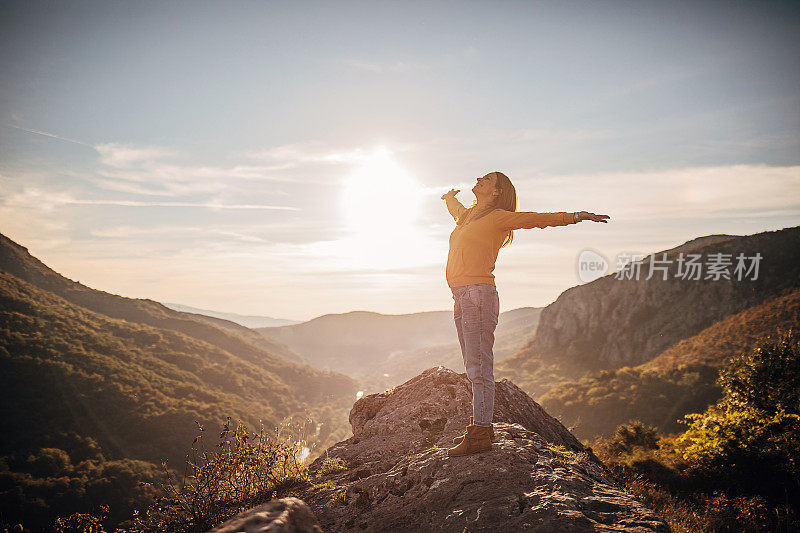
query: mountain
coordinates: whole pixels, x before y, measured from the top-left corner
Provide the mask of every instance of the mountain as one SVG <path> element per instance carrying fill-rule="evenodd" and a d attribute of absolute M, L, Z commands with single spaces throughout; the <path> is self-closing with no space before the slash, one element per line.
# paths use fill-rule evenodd
<path fill-rule="evenodd" d="M 201 314 L 189 313 L 183 313 L 189 315 L 195 319 L 209 324 L 241 338 L 254 345 L 282 358 L 295 362 L 303 364 L 308 364 L 308 360 L 304 357 L 293 350 L 285 344 L 277 341 L 265 335 L 254 330 L 232 321 Z"/>
<path fill-rule="evenodd" d="M 310 516 L 315 516 L 325 532 L 375 531 L 575 531 L 666 532 L 670 530 L 660 518 L 616 484 L 603 464 L 558 422 L 516 386 L 506 380 L 496 383 L 495 432 L 498 438 L 491 452 L 461 457 L 447 457 L 453 438 L 463 432 L 471 412 L 470 385 L 466 376 L 442 367 L 432 368 L 394 389 L 362 398 L 354 404 L 350 416 L 354 436 L 335 445 L 309 467 L 315 482 L 295 491 L 300 498 L 276 501 L 239 515 L 213 531 L 220 533 L 248 530 L 268 531 L 268 520 L 280 517 L 284 523 L 298 522 L 307 524 L 305 531 L 314 531 Z M 341 468 L 324 467 L 337 461 Z"/>
<path fill-rule="evenodd" d="M 793 287 L 735 314 L 730 315 L 695 335 L 679 342 L 646 363 L 636 366 L 590 373 L 575 381 L 564 382 L 550 389 L 540 400 L 543 406 L 566 424 L 574 427 L 574 433 L 581 438 L 591 438 L 597 435 L 611 436 L 618 425 L 637 419 L 666 433 L 676 433 L 686 428 L 677 422 L 684 414 L 703 411 L 706 406 L 717 401 L 722 393 L 716 382 L 718 372 L 728 358 L 752 350 L 761 338 L 777 335 L 781 331 L 791 328 L 800 329 L 800 287 Z"/>
<path fill-rule="evenodd" d="M 269 347 L 291 359 L 298 356 L 284 345 L 252 334 L 251 330 L 231 322 L 174 311 L 153 300 L 128 298 L 90 288 L 60 275 L 29 254 L 26 249 L 0 234 L 0 268 L 22 280 L 58 296 L 73 304 L 109 317 L 178 332 L 203 341 L 234 354 L 239 358 L 255 363 L 289 381 L 323 374 L 304 365 L 293 364 L 263 348 Z"/>
<path fill-rule="evenodd" d="M 350 313 L 325 315 L 304 323 L 276 328 L 258 328 L 259 332 L 287 345 L 296 352 L 304 356 L 315 367 L 343 372 L 359 378 L 368 390 L 381 390 L 407 380 L 433 364 L 439 364 L 455 368 L 463 366 L 461 353 L 451 310 L 398 315 L 388 315 L 363 311 L 355 311 Z M 526 307 L 501 313 L 496 331 L 495 359 L 500 360 L 513 354 L 530 339 L 537 326 L 541 309 Z"/>
<path fill-rule="evenodd" d="M 425 347 L 412 350 L 402 350 L 392 353 L 380 364 L 375 372 L 365 380 L 368 384 L 369 391 L 382 390 L 407 380 L 418 374 L 433 364 L 441 365 L 453 369 L 463 369 L 461 348 L 453 325 L 452 332 L 455 342 Z M 524 307 L 508 311 L 500 314 L 495 334 L 495 340 L 493 352 L 495 361 L 500 361 L 513 355 L 530 340 L 538 324 L 541 308 Z"/>
<path fill-rule="evenodd" d="M 443 311 L 426 312 L 402 315 L 388 315 L 365 311 L 353 311 L 341 314 L 327 314 L 300 324 L 273 328 L 258 328 L 257 331 L 287 345 L 307 358 L 315 367 L 343 372 L 356 377 L 363 377 L 394 352 L 450 342 L 454 333 L 451 315 Z"/>
<path fill-rule="evenodd" d="M 2 519 L 25 519 L 26 525 L 46 519 L 60 501 L 69 507 L 97 505 L 113 497 L 116 512 L 130 512 L 137 480 L 149 480 L 163 458 L 171 467 L 180 468 L 200 424 L 215 433 L 228 415 L 257 429 L 262 423 L 271 432 L 294 418 L 311 419 L 318 431 L 308 436 L 310 448 L 316 443 L 320 448 L 347 435 L 345 417 L 358 388 L 348 376 L 318 370 L 284 359 L 247 340 L 256 334 L 249 330 L 237 334 L 231 330 L 244 327 L 229 323 L 223 329 L 195 316 L 171 310 L 152 300 L 130 299 L 92 289 L 59 275 L 28 253 L 26 249 L 0 234 L 0 433 L 0 502 L 4 511 Z M 113 460 L 125 461 L 124 487 L 97 477 L 100 469 L 92 466 Z M 86 491 L 93 482 L 106 490 Z"/>
<path fill-rule="evenodd" d="M 639 366 L 643 370 L 663 373 L 693 365 L 706 365 L 718 368 L 732 355 L 749 351 L 759 339 L 773 334 L 779 330 L 800 326 L 800 285 L 787 289 L 739 312 L 728 316 L 697 334 L 681 341 L 661 353 L 653 359 Z"/>
<path fill-rule="evenodd" d="M 543 310 L 534 339 L 517 354 L 497 364 L 496 376 L 512 378 L 530 393 L 539 396 L 558 383 L 578 378 L 588 371 L 608 370 L 645 363 L 679 342 L 696 334 L 728 316 L 741 311 L 798 284 L 800 276 L 800 226 L 747 236 L 714 236 L 690 241 L 672 250 L 650 255 L 640 264 L 643 274 L 637 279 L 617 279 L 617 274 L 610 274 L 588 283 L 568 289 Z M 746 258 L 761 254 L 758 276 L 754 280 L 752 274 L 741 279 L 679 279 L 677 250 L 699 254 L 705 263 L 716 254 L 727 254 L 734 261 L 741 252 Z M 669 262 L 666 281 L 658 274 L 646 280 L 653 257 L 663 260 L 663 253 Z"/>
<path fill-rule="evenodd" d="M 239 324 L 248 328 L 272 327 L 288 325 L 300 323 L 301 321 L 254 315 L 244 315 L 233 313 L 228 313 L 198 308 L 176 303 L 163 303 L 165 306 L 177 311 L 222 319 Z"/>

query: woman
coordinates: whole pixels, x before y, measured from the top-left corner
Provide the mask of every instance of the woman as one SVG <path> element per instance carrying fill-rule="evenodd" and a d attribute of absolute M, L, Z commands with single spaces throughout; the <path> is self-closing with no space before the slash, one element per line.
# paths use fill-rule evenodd
<path fill-rule="evenodd" d="M 454 440 L 458 445 L 447 452 L 452 457 L 490 450 L 493 436 L 492 425 L 494 402 L 493 354 L 494 332 L 499 317 L 499 299 L 492 274 L 499 250 L 512 242 L 514 230 L 573 224 L 585 220 L 605 223 L 611 217 L 587 212 L 559 212 L 551 213 L 517 212 L 517 198 L 515 188 L 507 176 L 500 172 L 492 172 L 480 178 L 472 189 L 476 199 L 468 210 L 454 196 L 461 191 L 452 189 L 442 196 L 457 225 L 450 236 L 446 275 L 447 283 L 451 288 L 454 301 L 454 319 L 467 375 L 472 384 L 473 400 L 473 415 L 464 436 Z"/>

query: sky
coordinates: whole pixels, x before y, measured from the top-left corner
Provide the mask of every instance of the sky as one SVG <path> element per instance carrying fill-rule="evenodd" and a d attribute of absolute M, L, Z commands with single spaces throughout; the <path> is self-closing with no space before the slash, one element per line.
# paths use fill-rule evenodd
<path fill-rule="evenodd" d="M 750 234 L 800 225 L 800 2 L 300 2 L 0 2 L 0 230 L 64 276 L 107 292 L 228 312 L 305 320 L 324 314 L 363 310 L 393 314 L 452 309 L 453 300 L 445 279 L 448 236 L 455 225 L 440 196 L 452 187 L 469 207 L 476 178 L 497 169 L 509 175 L 517 190 L 520 211 L 586 211 L 610 215 L 610 222 L 516 231 L 513 245 L 500 251 L 495 273 L 502 310 L 550 304 L 567 288 L 580 284 L 576 260 L 583 250 L 597 251 L 613 264 L 619 253 L 652 253 L 708 234 Z"/>

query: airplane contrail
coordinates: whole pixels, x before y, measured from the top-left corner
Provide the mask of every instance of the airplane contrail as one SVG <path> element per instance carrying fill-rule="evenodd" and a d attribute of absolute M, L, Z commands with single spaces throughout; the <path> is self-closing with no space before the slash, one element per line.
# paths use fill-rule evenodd
<path fill-rule="evenodd" d="M 13 124 L 9 125 L 13 127 L 25 131 L 29 133 L 36 134 L 53 138 L 73 143 L 90 147 L 94 149 L 92 145 L 84 142 L 68 138 L 42 131 L 24 128 Z"/>

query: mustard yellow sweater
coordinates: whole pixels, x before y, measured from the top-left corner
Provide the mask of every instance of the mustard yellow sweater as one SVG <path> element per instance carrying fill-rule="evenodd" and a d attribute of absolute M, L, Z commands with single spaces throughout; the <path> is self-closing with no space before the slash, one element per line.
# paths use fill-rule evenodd
<path fill-rule="evenodd" d="M 512 212 L 502 209 L 496 209 L 475 221 L 469 221 L 455 228 L 449 237 L 449 250 L 446 269 L 446 277 L 449 287 L 457 287 L 471 284 L 494 283 L 493 271 L 499 250 L 506 234 L 509 230 L 539 228 L 551 226 L 561 226 L 575 223 L 574 212 L 539 213 L 535 212 Z M 447 198 L 446 204 L 449 211 L 456 221 L 467 209 L 456 198 Z"/>

